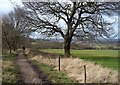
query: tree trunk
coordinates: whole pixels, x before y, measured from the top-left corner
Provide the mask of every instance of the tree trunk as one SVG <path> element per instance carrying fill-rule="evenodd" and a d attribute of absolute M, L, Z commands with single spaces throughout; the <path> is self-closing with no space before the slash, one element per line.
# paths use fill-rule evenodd
<path fill-rule="evenodd" d="M 69 57 L 71 56 L 70 49 L 71 44 L 70 46 L 71 43 L 71 38 L 67 37 L 65 38 L 64 39 L 64 56 Z"/>
<path fill-rule="evenodd" d="M 15 47 L 14 49 L 13 47 L 13 51 L 16 51 Z"/>
<path fill-rule="evenodd" d="M 69 57 L 70 57 L 71 53 L 70 55 L 70 45 L 64 45 L 64 56 Z"/>
<path fill-rule="evenodd" d="M 10 47 L 9 50 L 10 55 L 12 50 Z"/>
<path fill-rule="evenodd" d="M 5 39 L 9 49 L 9 53 L 11 53 L 12 50 L 10 42 L 9 43 L 7 36 L 6 38 L 6 33 L 4 31 Z"/>
<path fill-rule="evenodd" d="M 12 43 L 13 51 L 16 51 L 16 46 L 13 44 Z"/>
<path fill-rule="evenodd" d="M 12 48 L 9 42 L 7 42 L 9 49 L 9 54 L 10 52 L 11 54 Z"/>

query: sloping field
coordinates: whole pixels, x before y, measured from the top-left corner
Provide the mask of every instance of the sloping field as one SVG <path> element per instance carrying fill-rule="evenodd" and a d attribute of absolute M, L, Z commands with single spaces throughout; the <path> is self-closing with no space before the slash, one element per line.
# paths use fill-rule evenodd
<path fill-rule="evenodd" d="M 72 55 L 77 57 L 78 58 L 87 60 L 92 61 L 105 67 L 111 68 L 114 69 L 118 69 L 118 50 L 71 50 L 71 53 Z M 63 54 L 63 50 L 61 49 L 45 49 L 41 51 L 52 53 Z"/>
<path fill-rule="evenodd" d="M 109 68 L 103 68 L 102 66 L 98 65 L 93 62 L 87 61 L 82 60 L 84 59 L 74 58 L 61 58 L 61 71 L 63 71 L 67 73 L 68 77 L 69 77 L 73 80 L 80 83 L 84 83 L 84 67 L 82 66 L 86 65 L 87 73 L 87 83 L 117 83 L 118 81 L 118 74 L 117 70 L 107 69 Z M 38 55 L 34 55 L 34 56 L 30 58 L 33 60 L 35 60 L 41 63 L 45 63 L 46 64 L 55 66 L 55 69 L 58 70 L 58 58 L 50 58 L 49 54 L 48 57 L 45 57 L 39 54 L 40 55 L 36 54 Z"/>
<path fill-rule="evenodd" d="M 114 57 L 118 57 L 118 50 L 71 50 L 72 55 L 77 56 L 81 56 L 82 58 L 82 56 L 86 57 L 90 57 L 95 56 L 93 57 L 97 56 L 95 57 L 99 56 L 104 57 L 105 56 Z M 62 49 L 44 49 L 41 51 L 52 53 L 56 53 L 63 54 L 64 52 L 64 50 Z"/>

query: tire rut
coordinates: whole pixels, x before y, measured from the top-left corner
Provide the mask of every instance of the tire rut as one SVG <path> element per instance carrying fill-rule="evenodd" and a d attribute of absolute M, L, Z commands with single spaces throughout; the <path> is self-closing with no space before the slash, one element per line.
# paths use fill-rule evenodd
<path fill-rule="evenodd" d="M 24 84 L 22 83 L 27 84 L 42 85 L 52 85 L 51 81 L 49 81 L 47 77 L 42 71 L 43 70 L 38 69 L 36 65 L 32 65 L 30 61 L 27 60 L 26 56 L 25 56 L 23 51 L 22 50 L 18 52 L 16 63 L 18 67 L 20 78 L 19 84 L 23 84 L 22 85 Z"/>

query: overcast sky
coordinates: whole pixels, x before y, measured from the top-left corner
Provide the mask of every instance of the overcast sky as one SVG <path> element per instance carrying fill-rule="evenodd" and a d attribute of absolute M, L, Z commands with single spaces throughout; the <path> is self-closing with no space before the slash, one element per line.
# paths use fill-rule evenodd
<path fill-rule="evenodd" d="M 13 11 L 13 4 L 11 4 L 11 0 L 0 0 L 0 13 L 2 13 L 2 14 L 10 12 L 12 9 Z M 22 3 L 22 1 L 20 0 L 12 0 L 12 2 L 17 3 L 15 4 L 21 5 Z"/>
<path fill-rule="evenodd" d="M 0 15 L 2 13 L 2 14 L 9 13 L 11 10 L 13 10 L 14 5 L 11 3 L 11 1 L 14 3 L 21 6 L 22 5 L 22 0 L 0 0 Z M 114 27 L 117 33 L 118 32 L 118 22 L 114 24 Z M 117 16 L 114 16 L 114 18 L 118 18 L 118 15 Z M 108 19 L 112 21 L 112 17 Z M 37 34 L 34 35 L 34 37 L 36 36 L 37 37 L 38 36 Z M 32 35 L 33 36 L 33 35 Z M 37 36 L 36 35 L 37 35 Z"/>

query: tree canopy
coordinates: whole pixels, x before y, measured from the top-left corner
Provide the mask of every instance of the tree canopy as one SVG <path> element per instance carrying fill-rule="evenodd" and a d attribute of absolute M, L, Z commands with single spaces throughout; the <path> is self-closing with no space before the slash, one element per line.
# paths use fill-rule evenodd
<path fill-rule="evenodd" d="M 116 12 L 118 11 L 118 3 L 112 2 L 75 2 L 69 1 L 71 2 L 23 2 L 26 11 L 26 15 L 25 17 L 28 21 L 30 24 L 32 28 L 31 30 L 34 31 L 38 31 L 43 34 L 50 36 L 55 35 L 53 36 L 60 35 L 64 38 L 64 48 L 65 54 L 66 56 L 70 56 L 70 45 L 73 37 L 75 36 L 90 37 L 94 37 L 94 39 L 95 39 L 101 36 L 102 37 L 109 38 L 112 34 L 116 33 L 115 32 L 112 26 L 110 25 L 114 23 L 114 21 L 112 22 L 105 19 L 104 16 L 111 16 Z"/>

